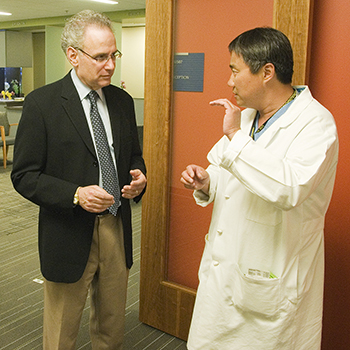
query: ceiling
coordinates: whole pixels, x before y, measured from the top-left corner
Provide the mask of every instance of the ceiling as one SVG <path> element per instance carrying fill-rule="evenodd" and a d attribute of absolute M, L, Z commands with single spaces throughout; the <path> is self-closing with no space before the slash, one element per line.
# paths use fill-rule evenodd
<path fill-rule="evenodd" d="M 119 4 L 111 5 L 98 2 L 91 0 L 15 0 L 9 1 L 1 1 L 0 6 L 0 12 L 8 12 L 12 13 L 12 16 L 0 16 L 0 22 L 11 21 L 18 21 L 28 19 L 62 16 L 69 16 L 85 9 L 91 9 L 100 12 L 107 12 L 131 10 L 145 9 L 146 5 L 145 4 L 146 0 L 117 0 Z"/>

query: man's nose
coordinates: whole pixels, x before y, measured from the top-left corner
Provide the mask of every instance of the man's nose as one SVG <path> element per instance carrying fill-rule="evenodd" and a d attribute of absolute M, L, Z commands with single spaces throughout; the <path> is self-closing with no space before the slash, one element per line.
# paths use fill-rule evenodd
<path fill-rule="evenodd" d="M 229 85 L 227 86 L 233 87 L 234 86 L 233 75 L 232 73 L 227 83 Z"/>
<path fill-rule="evenodd" d="M 105 64 L 105 68 L 109 70 L 114 70 L 116 65 L 116 61 L 110 58 L 109 58 L 107 62 Z"/>

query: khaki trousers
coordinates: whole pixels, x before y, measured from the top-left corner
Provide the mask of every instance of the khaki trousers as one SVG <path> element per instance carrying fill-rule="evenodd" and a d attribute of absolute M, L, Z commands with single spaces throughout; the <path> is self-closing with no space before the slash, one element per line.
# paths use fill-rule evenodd
<path fill-rule="evenodd" d="M 82 277 L 78 282 L 70 284 L 64 283 L 56 283 L 45 280 L 44 285 L 44 323 L 43 346 L 44 350 L 75 350 L 76 341 L 79 330 L 81 318 L 89 290 L 91 302 L 90 319 L 90 336 L 93 350 L 121 350 L 123 342 L 127 283 L 129 271 L 126 267 L 122 223 L 119 213 L 116 218 L 112 215 L 108 214 L 96 218 L 90 255 L 86 268 Z"/>

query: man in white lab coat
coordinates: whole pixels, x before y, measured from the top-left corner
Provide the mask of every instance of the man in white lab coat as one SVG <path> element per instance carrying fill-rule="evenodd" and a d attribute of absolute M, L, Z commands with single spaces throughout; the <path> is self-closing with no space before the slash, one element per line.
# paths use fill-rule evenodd
<path fill-rule="evenodd" d="M 224 107 L 223 136 L 208 154 L 209 166 L 206 170 L 196 165 L 189 165 L 183 173 L 181 180 L 186 188 L 194 190 L 194 198 L 199 205 L 205 206 L 214 201 L 213 213 L 199 272 L 200 281 L 188 341 L 188 349 L 213 350 L 276 350 L 320 350 L 321 336 L 324 272 L 324 219 L 332 194 L 338 156 L 338 141 L 335 123 L 330 112 L 313 98 L 307 86 L 291 86 L 293 70 L 293 53 L 288 37 L 273 28 L 256 28 L 240 35 L 229 44 L 231 55 L 230 66 L 232 73 L 229 82 L 238 105 L 247 108 L 243 111 L 226 99 L 218 99 L 210 104 Z"/>

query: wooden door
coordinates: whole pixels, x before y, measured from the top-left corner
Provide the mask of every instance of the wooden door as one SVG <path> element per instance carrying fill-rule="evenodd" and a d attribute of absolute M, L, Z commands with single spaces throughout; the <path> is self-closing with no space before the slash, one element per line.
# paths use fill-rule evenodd
<path fill-rule="evenodd" d="M 187 339 L 196 292 L 194 289 L 168 280 L 168 249 L 170 186 L 171 161 L 172 103 L 173 98 L 172 83 L 174 44 L 174 11 L 176 4 L 176 0 L 146 0 L 146 49 L 145 82 L 144 131 L 144 155 L 148 170 L 148 182 L 146 194 L 143 198 L 142 220 L 141 261 L 140 292 L 140 320 L 145 323 L 182 339 Z M 290 38 L 295 54 L 295 62 L 294 85 L 303 84 L 307 81 L 308 67 L 308 49 L 310 44 L 312 9 L 312 0 L 274 0 L 273 26 L 283 31 Z"/>

